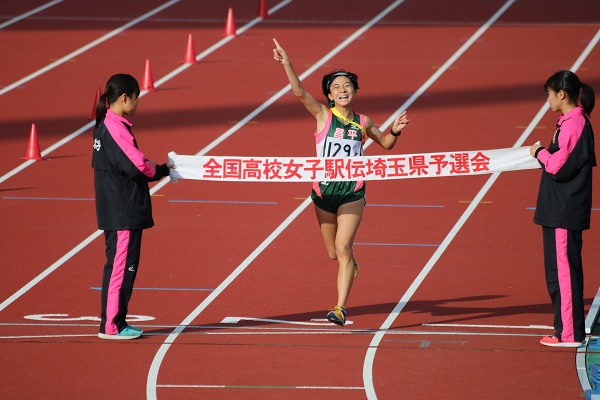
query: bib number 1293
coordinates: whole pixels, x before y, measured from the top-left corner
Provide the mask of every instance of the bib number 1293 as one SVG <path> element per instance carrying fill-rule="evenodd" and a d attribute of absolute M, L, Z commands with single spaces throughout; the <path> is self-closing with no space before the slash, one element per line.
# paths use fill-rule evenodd
<path fill-rule="evenodd" d="M 342 158 L 344 157 L 361 156 L 361 142 L 352 140 L 332 138 L 328 138 L 327 142 L 325 158 L 326 157 Z"/>

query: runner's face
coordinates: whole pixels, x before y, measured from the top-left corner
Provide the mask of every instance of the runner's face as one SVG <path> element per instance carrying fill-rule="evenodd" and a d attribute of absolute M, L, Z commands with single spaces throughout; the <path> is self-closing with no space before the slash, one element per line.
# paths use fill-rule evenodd
<path fill-rule="evenodd" d="M 333 81 L 330 87 L 330 91 L 329 98 L 335 102 L 335 103 L 343 106 L 351 104 L 355 93 L 353 84 L 349 78 L 345 76 L 337 76 Z"/>

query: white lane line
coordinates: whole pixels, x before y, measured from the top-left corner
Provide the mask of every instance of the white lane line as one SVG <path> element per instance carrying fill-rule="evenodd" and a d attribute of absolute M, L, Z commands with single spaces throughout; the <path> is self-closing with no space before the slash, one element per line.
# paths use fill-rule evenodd
<path fill-rule="evenodd" d="M 368 400 L 377 399 L 374 389 L 372 378 L 372 371 L 375 353 L 378 345 L 386 331 L 396 319 L 425 278 L 453 239 L 496 180 L 500 174 L 492 174 L 466 210 L 421 272 L 413 282 L 408 290 L 404 295 L 381 327 L 380 333 L 375 336 L 367 353 L 363 369 L 363 377 L 365 384 Z M 529 136 L 549 108 L 548 103 L 545 103 L 541 108 L 513 147 L 520 147 Z M 597 44 L 600 39 L 600 29 L 596 34 L 571 68 L 571 71 L 576 71 Z M 580 365 L 580 363 L 585 363 L 585 359 L 578 355 L 577 360 L 577 366 L 581 384 L 584 388 L 588 386 L 587 375 L 585 377 L 579 372 L 585 368 Z M 496 14 L 502 14 L 515 0 L 511 0 L 504 5 Z"/>
<path fill-rule="evenodd" d="M 157 386 L 161 388 L 180 388 L 209 389 L 287 389 L 310 390 L 363 390 L 363 387 L 343 386 L 291 386 L 269 385 L 262 386 L 252 385 L 209 385 L 191 384 L 187 385 L 175 384 L 162 384 Z"/>
<path fill-rule="evenodd" d="M 16 300 L 23 295 L 66 262 L 102 234 L 102 231 L 98 230 L 76 246 L 66 254 L 37 276 L 16 292 L 0 304 L 0 312 Z"/>
<path fill-rule="evenodd" d="M 17 22 L 42 11 L 64 1 L 65 0 L 55 0 L 47 3 L 34 9 L 20 15 L 0 24 L 0 30 Z"/>
<path fill-rule="evenodd" d="M 421 326 L 434 327 L 450 327 L 473 328 L 496 329 L 555 329 L 551 326 L 539 325 L 526 325 L 522 326 L 514 325 L 497 325 L 475 324 L 454 324 L 450 323 L 446 324 L 440 323 L 426 323 Z"/>
<path fill-rule="evenodd" d="M 310 321 L 294 321 L 275 319 L 262 318 L 242 317 L 237 317 L 229 316 L 231 317 L 226 317 L 220 322 L 223 324 L 236 324 L 242 321 L 246 321 L 263 322 L 270 323 L 287 324 L 294 325 L 317 326 L 330 326 L 333 324 L 326 319 L 314 319 Z M 347 320 L 345 325 L 349 325 L 354 322 Z"/>
<path fill-rule="evenodd" d="M 235 331 L 213 332 L 201 332 L 196 334 L 216 336 L 220 335 L 229 336 L 275 335 L 377 335 L 382 331 L 356 330 L 353 331 L 341 329 L 336 330 L 319 330 L 321 331 L 310 330 L 302 331 L 298 330 L 276 331 Z M 530 333 L 487 332 L 450 331 L 403 331 L 392 330 L 385 332 L 388 335 L 406 335 L 429 336 L 468 336 L 483 337 L 487 336 L 492 337 L 500 336 L 507 337 L 540 337 L 540 334 Z"/>
<path fill-rule="evenodd" d="M 84 248 L 103 233 L 100 229 L 92 234 L 40 274 L 0 304 L 0 312 L 54 271 Z M 48 148 L 40 154 L 44 156 L 54 150 L 68 142 L 82 133 L 87 131 L 94 126 L 94 120 Z M 0 177 L 0 184 L 4 181 L 35 162 L 36 161 L 28 161 L 6 174 Z M 230 41 L 232 37 L 226 37 L 210 48 L 210 52 L 207 50 L 197 56 L 197 60 L 208 55 Z M 155 185 L 150 191 L 151 195 L 155 193 L 163 187 L 169 182 L 169 178 L 167 177 Z M 243 32 L 263 19 L 257 17 L 246 25 L 238 29 L 238 32 Z M 272 12 L 290 3 L 292 0 L 284 0 L 269 11 Z M 186 64 L 176 69 L 180 73 L 190 66 L 190 64 Z M 227 137 L 233 133 L 232 128 L 220 136 Z M 210 146 L 214 147 L 223 140 L 218 138 Z M 165 82 L 166 78 L 162 78 L 154 84 L 156 86 Z M 242 125 L 241 122 L 235 125 L 237 131 Z M 172 73 L 168 75 L 169 79 L 176 76 Z M 149 92 L 141 91 L 140 97 Z"/>
<path fill-rule="evenodd" d="M 579 381 L 583 391 L 590 390 L 592 389 L 589 376 L 588 377 L 587 356 L 587 347 L 589 344 L 589 339 L 584 346 L 577 348 L 576 359 L 576 369 Z"/>
<path fill-rule="evenodd" d="M 600 288 L 599 288 L 592 303 L 585 321 L 585 326 L 586 334 L 591 334 L 594 326 L 595 326 L 598 319 L 598 314 L 600 311 Z"/>
<path fill-rule="evenodd" d="M 458 232 L 474 210 L 498 175 L 494 174 L 488 180 L 487 184 L 478 194 L 435 252 L 431 258 L 421 271 L 388 317 L 381 326 L 380 332 L 374 336 L 367 351 L 363 365 L 363 378 L 366 395 L 369 400 L 373 400 L 377 398 L 373 381 L 373 365 L 376 352 L 386 330 L 390 327 L 404 307 L 449 245 Z M 419 97 L 461 56 L 465 53 L 514 2 L 516 0 L 509 0 L 456 51 L 428 81 L 415 92 L 399 110 L 404 110 Z M 393 116 L 386 121 L 385 125 L 390 124 L 393 120 Z"/>
<path fill-rule="evenodd" d="M 216 289 L 190 314 L 184 320 L 180 325 L 185 325 L 191 322 L 239 276 L 256 257 L 289 226 L 298 215 L 304 211 L 312 201 L 308 196 L 299 207 L 291 214 L 260 244 Z M 326 55 L 314 64 L 299 76 L 300 80 L 304 79 L 336 55 L 402 3 L 405 0 L 397 0 L 370 21 L 347 38 Z M 146 388 L 146 395 L 148 400 L 157 400 L 156 386 L 159 369 L 166 354 L 171 345 L 183 330 L 178 328 L 173 331 L 167 338 L 156 354 L 149 371 Z M 220 143 L 261 112 L 287 93 L 292 87 L 288 84 L 273 96 L 226 132 L 218 139 L 214 141 L 195 155 L 203 155 Z M 165 180 L 160 184 L 166 184 Z"/>
<path fill-rule="evenodd" d="M 583 391 L 592 389 L 589 377 L 587 371 L 587 362 L 586 357 L 587 347 L 589 344 L 589 336 L 585 346 L 578 348 L 576 358 L 576 370 Z M 600 29 L 599 29 L 571 68 L 571 71 L 576 72 L 580 67 L 600 40 Z M 591 333 L 593 324 L 594 326 L 598 318 L 598 304 L 596 301 L 600 292 L 600 287 L 585 321 L 586 329 L 586 333 Z M 545 108 L 549 108 L 548 103 Z"/>
<path fill-rule="evenodd" d="M 42 158 L 46 156 L 83 133 L 87 132 L 94 127 L 96 121 L 92 121 L 80 128 L 41 152 Z M 247 118 L 237 124 L 222 135 L 209 146 L 205 150 L 207 151 L 197 154 L 200 155 L 205 154 L 247 123 L 253 118 Z M 227 36 L 216 43 L 196 56 L 196 61 L 199 61 L 225 45 L 235 37 Z M 154 86 L 158 88 L 163 84 L 191 67 L 191 64 L 183 64 L 163 77 L 155 81 Z M 17 167 L 0 177 L 0 184 L 36 162 L 33 160 L 27 160 Z M 257 17 L 245 25 L 237 29 L 237 33 L 241 34 L 264 19 Z M 269 13 L 273 13 L 291 2 L 291 0 L 284 0 L 269 10 Z M 155 185 L 150 193 L 153 194 L 164 186 L 170 182 L 168 178 Z M 139 97 L 146 95 L 148 91 L 142 90 Z"/>
<path fill-rule="evenodd" d="M 133 26 L 177 3 L 182 0 L 172 0 L 152 10 L 112 31 L 68 54 L 40 69 L 13 83 L 6 86 L 0 90 L 0 95 L 3 95 L 8 92 L 57 67 L 96 46 L 119 34 Z"/>
<path fill-rule="evenodd" d="M 183 344 L 193 342 L 189 337 L 206 336 L 308 336 L 331 335 L 376 335 L 381 331 L 375 330 L 346 329 L 334 327 L 326 329 L 311 328 L 307 329 L 254 327 L 241 327 L 237 328 L 217 326 L 182 326 L 178 329 L 188 329 L 184 335 L 189 339 Z M 539 333 L 480 332 L 458 331 L 399 330 L 390 330 L 386 332 L 387 337 L 402 336 L 423 336 L 428 340 L 408 340 L 386 339 L 381 341 L 386 343 L 401 342 L 422 343 L 423 341 L 434 342 L 432 336 L 496 337 L 540 337 Z M 28 335 L 1 335 L 0 339 L 7 340 L 40 339 L 49 338 L 96 337 L 97 333 L 90 334 L 50 334 Z M 171 333 L 157 333 L 150 331 L 145 331 L 142 336 L 147 337 L 159 337 L 171 335 Z M 149 326 L 136 324 L 137 327 L 149 329 L 172 328 L 174 326 Z M 72 327 L 72 324 L 57 325 L 47 325 L 54 328 L 59 327 Z M 459 343 L 469 343 L 463 340 Z M 191 331 L 194 327 L 198 331 Z"/>
<path fill-rule="evenodd" d="M 248 265 L 270 245 L 296 218 L 312 201 L 309 197 L 304 200 L 302 204 L 279 225 L 231 274 L 201 303 L 182 322 L 179 327 L 173 330 L 165 340 L 155 355 L 148 374 L 146 389 L 146 395 L 148 400 L 153 400 L 157 399 L 156 389 L 158 372 L 165 356 L 170 347 L 181 333 L 184 329 L 184 326 L 189 324 L 207 307 L 246 269 Z"/>
<path fill-rule="evenodd" d="M 86 337 L 97 337 L 97 333 L 92 334 L 69 334 L 63 335 L 59 334 L 55 335 L 30 335 L 8 336 L 0 336 L 0 339 L 7 339 L 20 340 L 27 339 L 25 340 L 34 339 L 38 339 L 59 338 L 63 338 Z"/>

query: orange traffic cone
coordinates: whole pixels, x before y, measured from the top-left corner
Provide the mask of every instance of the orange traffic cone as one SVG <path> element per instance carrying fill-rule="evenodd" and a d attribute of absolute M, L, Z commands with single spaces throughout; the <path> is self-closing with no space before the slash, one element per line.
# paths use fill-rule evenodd
<path fill-rule="evenodd" d="M 236 33 L 236 28 L 234 20 L 233 9 L 229 7 L 228 14 L 224 35 L 222 36 L 237 36 Z"/>
<path fill-rule="evenodd" d="M 262 18 L 265 19 L 269 18 L 268 10 L 266 2 L 266 0 L 260 0 L 259 7 L 258 11 L 257 16 Z"/>
<path fill-rule="evenodd" d="M 22 160 L 35 160 L 37 161 L 46 159 L 41 156 L 38 140 L 37 132 L 35 124 L 32 124 L 27 148 L 25 156 L 20 158 Z"/>
<path fill-rule="evenodd" d="M 181 63 L 188 64 L 199 64 L 196 60 L 196 56 L 193 41 L 192 34 L 189 34 L 188 41 L 186 49 L 186 51 L 184 59 Z"/>
<path fill-rule="evenodd" d="M 99 99 L 99 98 L 101 95 L 101 88 L 99 87 L 97 87 L 96 94 L 94 98 L 93 106 L 92 109 L 90 117 L 86 118 L 89 120 L 95 120 L 96 118 L 96 110 Z"/>
<path fill-rule="evenodd" d="M 154 83 L 151 70 L 150 67 L 150 62 L 147 58 L 146 63 L 143 85 L 143 90 L 146 90 L 152 92 L 158 90 L 154 87 Z"/>

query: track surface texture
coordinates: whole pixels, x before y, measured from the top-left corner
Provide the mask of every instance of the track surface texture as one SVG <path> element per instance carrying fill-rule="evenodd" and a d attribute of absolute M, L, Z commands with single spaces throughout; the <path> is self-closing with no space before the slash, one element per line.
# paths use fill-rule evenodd
<path fill-rule="evenodd" d="M 151 185 L 155 227 L 144 232 L 140 269 L 130 305 L 130 322 L 146 331 L 139 340 L 114 343 L 97 339 L 104 243 L 95 220 L 90 117 L 96 90 L 115 72 L 131 73 L 141 84 L 148 59 L 158 92 L 142 92 L 133 130 L 141 150 L 161 164 L 170 150 L 182 154 L 309 157 L 314 155 L 314 120 L 286 88 L 285 71 L 272 59 L 273 37 L 287 50 L 306 88 L 320 100 L 320 78 L 332 69 L 343 68 L 358 73 L 360 86 L 354 108 L 389 131 L 389 119 L 407 107 L 411 120 L 391 155 L 503 148 L 550 141 L 558 115 L 541 111 L 546 101 L 542 83 L 558 69 L 573 69 L 600 94 L 600 48 L 594 41 L 600 28 L 600 1 L 585 0 L 488 0 L 382 0 L 333 2 L 317 0 L 268 0 L 269 18 L 256 18 L 259 1 L 129 0 L 95 2 L 19 0 L 0 3 L 0 111 L 0 398 L 5 399 L 441 399 L 585 399 L 576 369 L 574 349 L 549 349 L 539 345 L 540 336 L 552 334 L 552 307 L 544 283 L 541 228 L 532 222 L 540 174 L 539 169 L 490 175 L 367 182 L 367 207 L 353 248 L 362 269 L 348 302 L 348 324 L 342 328 L 323 321 L 327 310 L 335 305 L 337 262 L 329 261 L 309 199 L 310 183 L 163 181 Z M 584 232 L 585 303 L 588 310 L 600 284 L 599 183 L 596 178 L 591 230 Z M 44 161 L 23 161 L 32 123 L 36 128 Z M 182 64 L 189 33 L 193 36 L 198 65 Z M 238 36 L 223 36 L 229 6 L 233 9 Z M 367 147 L 366 155 L 389 154 L 375 145 Z"/>

